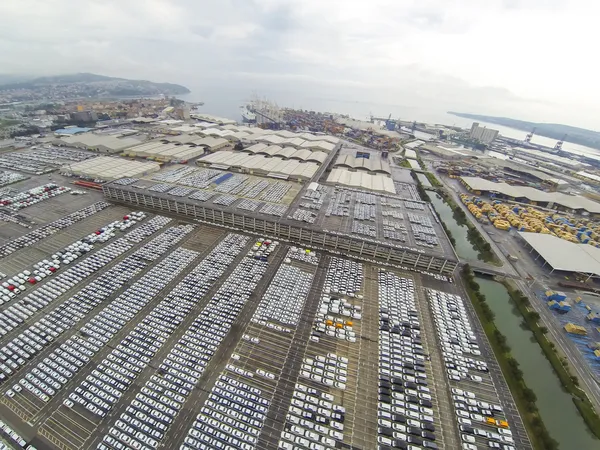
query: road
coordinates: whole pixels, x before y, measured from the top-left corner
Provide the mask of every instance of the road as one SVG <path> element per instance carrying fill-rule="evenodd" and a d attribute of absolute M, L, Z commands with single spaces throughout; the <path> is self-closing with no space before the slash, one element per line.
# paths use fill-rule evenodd
<path fill-rule="evenodd" d="M 493 240 L 483 225 L 475 220 L 461 202 L 456 186 L 450 185 L 446 177 L 437 177 L 446 186 L 457 203 L 463 208 L 467 217 L 489 243 L 496 254 L 503 264 L 501 268 L 490 266 L 489 270 L 504 270 L 506 274 L 512 273 L 511 278 L 515 278 L 514 282 L 521 291 L 530 298 L 531 307 L 540 314 L 542 323 L 548 328 L 552 340 L 565 356 L 569 359 L 571 368 L 579 379 L 581 387 L 585 390 L 596 410 L 600 412 L 600 386 L 591 368 L 575 345 L 558 326 L 552 312 L 542 303 L 538 300 L 534 291 L 546 288 L 541 282 L 537 281 L 538 278 L 549 280 L 549 278 L 537 262 L 533 261 L 527 253 L 522 251 L 512 235 L 506 234 L 502 245 L 505 250 L 500 250 L 498 243 Z M 520 259 L 516 262 L 509 261 L 505 256 L 506 248 L 512 253 L 519 254 Z M 477 263 L 469 261 L 472 266 L 485 268 L 482 262 Z M 534 278 L 533 282 L 528 281 L 524 278 Z"/>

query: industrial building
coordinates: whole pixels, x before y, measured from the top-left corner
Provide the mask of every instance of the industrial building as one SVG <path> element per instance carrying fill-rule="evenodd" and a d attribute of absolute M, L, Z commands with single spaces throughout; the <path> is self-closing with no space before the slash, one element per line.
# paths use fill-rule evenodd
<path fill-rule="evenodd" d="M 580 171 L 576 173 L 576 175 L 588 182 L 592 181 L 593 182 L 600 183 L 600 176 L 584 171 Z"/>
<path fill-rule="evenodd" d="M 187 160 L 201 156 L 208 151 L 213 152 L 225 147 L 230 143 L 226 140 L 221 138 L 195 136 L 191 135 L 181 135 L 164 139 L 156 139 L 134 147 L 129 148 L 124 154 L 134 157 L 154 158 L 159 161 Z"/>
<path fill-rule="evenodd" d="M 155 162 L 148 162 L 132 161 L 120 158 L 104 156 L 85 160 L 77 163 L 64 166 L 61 170 L 64 174 L 110 181 L 122 178 L 137 177 L 142 177 L 160 170 L 160 165 Z"/>
<path fill-rule="evenodd" d="M 125 137 L 120 134 L 100 134 L 88 132 L 56 138 L 51 142 L 56 145 L 72 147 L 94 151 L 101 153 L 119 153 L 129 148 L 140 144 L 140 140 L 129 137 Z"/>
<path fill-rule="evenodd" d="M 391 174 L 391 170 L 389 162 L 380 158 L 371 158 L 355 157 L 354 155 L 344 154 L 338 157 L 333 167 L 343 167 L 356 170 L 366 171 L 372 174 L 380 173 Z"/>
<path fill-rule="evenodd" d="M 224 170 L 231 169 L 246 173 L 276 178 L 304 181 L 311 179 L 316 173 L 321 165 L 314 162 L 307 162 L 295 160 L 288 160 L 260 155 L 249 154 L 244 152 L 220 151 L 209 155 L 196 161 L 198 165 Z"/>
<path fill-rule="evenodd" d="M 596 278 L 600 277 L 600 249 L 591 245 L 574 243 L 549 234 L 543 234 L 523 232 L 518 233 L 524 245 L 524 246 L 537 255 L 534 259 L 543 261 L 543 266 L 549 266 L 552 272 L 558 271 L 573 274 L 583 274 L 590 278 Z"/>
<path fill-rule="evenodd" d="M 464 149 L 459 150 L 452 147 L 448 144 L 444 146 L 436 144 L 425 144 L 420 147 L 420 151 L 427 152 L 435 155 L 442 158 L 447 159 L 463 159 L 471 157 L 475 155 L 471 153 Z"/>
<path fill-rule="evenodd" d="M 516 156 L 523 159 L 536 162 L 542 161 L 553 166 L 557 166 L 562 170 L 568 169 L 571 170 L 581 170 L 585 167 L 589 167 L 590 165 L 577 160 L 560 156 L 555 154 L 539 150 L 522 148 L 515 148 Z"/>
<path fill-rule="evenodd" d="M 327 183 L 335 185 L 341 185 L 351 187 L 358 189 L 364 189 L 378 192 L 395 194 L 396 192 L 392 178 L 386 175 L 381 174 L 373 175 L 363 172 L 353 171 L 343 168 L 334 168 L 331 172 L 327 179 Z"/>
<path fill-rule="evenodd" d="M 417 154 L 415 150 L 408 148 L 406 148 L 404 156 L 408 159 L 412 159 L 416 160 L 417 158 Z"/>
<path fill-rule="evenodd" d="M 282 147 L 275 145 L 268 145 L 260 143 L 251 146 L 244 149 L 244 152 L 274 157 L 279 157 L 283 159 L 296 159 L 302 161 L 311 161 L 320 164 L 324 163 L 328 156 L 327 153 L 320 151 L 312 151 L 309 149 L 298 149 L 291 147 Z"/>
<path fill-rule="evenodd" d="M 484 144 L 489 144 L 495 140 L 499 134 L 499 130 L 490 129 L 486 127 L 480 127 L 478 122 L 473 122 L 470 132 L 470 138 L 478 141 Z"/>
<path fill-rule="evenodd" d="M 460 179 L 463 185 L 471 192 L 477 195 L 485 193 L 500 198 L 504 198 L 524 203 L 529 203 L 542 206 L 551 209 L 567 210 L 579 213 L 589 213 L 595 216 L 600 216 L 600 204 L 584 197 L 576 195 L 572 195 L 556 192 L 545 192 L 534 188 L 523 186 L 513 186 L 506 183 L 496 183 L 477 177 L 461 177 Z"/>

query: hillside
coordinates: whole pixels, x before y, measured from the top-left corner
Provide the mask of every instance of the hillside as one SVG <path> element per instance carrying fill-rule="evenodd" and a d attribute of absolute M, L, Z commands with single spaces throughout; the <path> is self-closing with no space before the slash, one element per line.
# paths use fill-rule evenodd
<path fill-rule="evenodd" d="M 179 95 L 189 93 L 189 89 L 180 85 L 169 83 L 157 83 L 145 80 L 132 80 L 87 73 L 70 74 L 35 78 L 25 81 L 7 84 L 0 84 L 0 93 L 10 92 L 14 95 L 24 100 L 41 97 L 59 99 L 65 99 L 81 97 L 109 97 L 132 96 Z"/>
<path fill-rule="evenodd" d="M 535 127 L 536 129 L 535 134 L 559 140 L 567 135 L 565 141 L 586 146 L 600 150 L 600 132 L 571 126 L 562 124 L 542 123 L 537 123 L 508 118 L 502 117 L 473 114 L 448 111 L 448 113 L 461 117 L 496 124 L 529 132 Z"/>

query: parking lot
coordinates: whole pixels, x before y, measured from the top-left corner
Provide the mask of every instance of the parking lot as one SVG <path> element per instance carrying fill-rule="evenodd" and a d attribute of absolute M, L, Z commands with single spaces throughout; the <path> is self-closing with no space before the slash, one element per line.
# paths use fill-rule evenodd
<path fill-rule="evenodd" d="M 263 449 L 324 448 L 458 448 L 465 443 L 485 448 L 496 436 L 477 434 L 479 429 L 504 436 L 496 422 L 473 425 L 471 414 L 494 413 L 494 420 L 510 419 L 510 413 L 490 375 L 476 370 L 482 364 L 460 359 L 461 355 L 440 351 L 439 321 L 424 286 L 446 291 L 447 279 L 383 270 L 376 265 L 295 247 L 269 239 L 186 222 L 99 201 L 98 192 L 79 196 L 57 195 L 19 210 L 25 219 L 35 221 L 31 228 L 4 222 L 0 228 L 0 307 L 0 409 L 17 438 L 41 448 L 81 449 L 224 448 Z M 347 216 L 328 215 L 333 188 L 323 186 L 317 194 L 296 201 L 318 204 L 317 227 L 329 221 L 348 231 L 357 222 L 373 225 L 377 236 L 406 235 L 406 245 L 416 246 L 415 235 L 426 232 L 413 226 L 439 230 L 426 204 L 344 190 Z M 254 179 L 244 180 L 247 197 L 239 201 L 235 178 L 228 178 L 215 196 L 237 196 L 233 206 L 261 215 L 262 194 L 289 196 L 274 180 L 266 187 Z M 46 180 L 46 175 L 14 184 L 18 193 L 51 182 L 64 187 L 68 180 Z M 446 419 L 465 407 L 473 429 L 461 430 L 459 421 Z M 151 181 L 155 185 L 173 182 L 171 175 Z M 449 369 L 458 371 L 461 380 L 448 379 Z M 481 355 L 468 355 L 484 362 L 489 355 L 484 348 Z M 456 367 L 463 362 L 467 368 L 472 380 Z M 507 408 L 506 415 L 484 406 Z M 191 195 L 182 184 L 176 194 Z M 185 169 L 182 177 L 199 173 Z"/>
<path fill-rule="evenodd" d="M 413 192 L 409 189 L 402 192 L 405 197 L 392 198 L 388 196 L 332 186 L 320 185 L 318 190 L 304 190 L 287 213 L 288 219 L 340 233 L 358 235 L 368 240 L 389 242 L 414 248 L 422 248 L 428 251 L 441 254 L 452 254 L 452 250 L 443 230 L 428 204 L 414 199 Z"/>

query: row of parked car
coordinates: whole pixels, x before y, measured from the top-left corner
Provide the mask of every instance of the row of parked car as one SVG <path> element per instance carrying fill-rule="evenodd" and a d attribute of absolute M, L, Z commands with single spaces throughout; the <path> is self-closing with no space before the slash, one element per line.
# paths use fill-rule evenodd
<path fill-rule="evenodd" d="M 266 325 L 268 321 L 284 325 L 293 326 L 297 325 L 312 283 L 313 275 L 292 265 L 281 265 L 260 302 L 253 316 L 252 321 L 262 325 Z"/>
<path fill-rule="evenodd" d="M 34 264 L 31 270 L 24 270 L 11 278 L 3 282 L 0 287 L 0 305 L 9 301 L 25 291 L 28 285 L 34 285 L 57 272 L 63 265 L 67 265 L 94 249 L 95 245 L 106 242 L 116 236 L 115 230 L 124 230 L 134 225 L 140 221 L 146 219 L 146 214 L 139 212 L 133 212 L 124 217 L 123 221 L 115 221 L 56 252 L 47 259 L 42 260 Z"/>
<path fill-rule="evenodd" d="M 10 240 L 6 243 L 0 246 L 0 258 L 5 257 L 22 248 L 30 246 L 43 239 L 59 231 L 67 228 L 75 223 L 84 219 L 110 206 L 108 202 L 100 201 L 81 209 L 50 223 L 40 227 L 20 237 Z"/>
<path fill-rule="evenodd" d="M 11 196 L 3 196 L 0 200 L 0 206 L 4 206 L 7 210 L 15 212 L 57 196 L 71 191 L 71 188 L 57 185 L 53 183 L 49 183 L 44 185 L 29 189 Z"/>
<path fill-rule="evenodd" d="M 209 411 L 213 421 L 202 422 L 202 426 L 198 426 L 198 420 L 189 430 L 180 450 L 188 450 L 200 448 L 215 449 L 243 448 L 248 450 L 256 445 L 258 434 L 257 428 L 261 427 L 266 415 L 269 403 L 260 391 L 227 374 L 222 376 L 213 388 L 210 395 L 203 408 L 203 412 Z M 246 255 L 227 279 L 199 316 L 192 329 L 194 342 L 198 347 L 193 349 L 199 352 L 195 359 L 191 358 L 193 364 L 198 360 L 197 366 L 204 370 L 237 319 L 241 311 L 265 273 L 268 265 L 267 261 L 257 260 Z M 226 369 L 243 377 L 253 378 L 253 373 L 228 363 Z M 224 389 L 227 384 L 234 389 Z M 223 420 L 215 420 L 219 416 Z"/>
<path fill-rule="evenodd" d="M 209 305 L 191 324 L 160 365 L 157 371 L 144 386 L 136 398 L 127 408 L 125 415 L 120 417 L 122 421 L 129 424 L 125 430 L 116 423 L 104 440 L 105 444 L 117 448 L 123 445 L 136 447 L 136 441 L 155 447 L 155 443 L 145 438 L 147 437 L 159 442 L 168 429 L 169 425 L 176 416 L 210 360 L 219 343 L 214 336 L 219 332 L 225 337 L 227 330 L 213 328 L 214 322 L 207 324 L 205 314 Z M 210 254 L 189 274 L 177 286 L 169 295 L 175 307 L 194 307 L 206 294 L 214 284 L 226 271 L 248 242 L 248 238 L 237 234 L 230 234 L 212 250 Z M 142 436 L 148 428 L 156 430 L 158 420 L 160 436 L 156 431 L 150 436 Z M 207 331 L 214 331 L 212 337 Z M 151 335 L 146 338 L 151 341 Z M 157 342 L 154 346 L 159 347 Z"/>
<path fill-rule="evenodd" d="M 480 382 L 484 380 L 481 376 L 469 374 L 469 371 L 488 372 L 487 365 L 484 361 L 470 357 L 470 355 L 481 355 L 479 347 L 462 299 L 460 296 L 431 289 L 427 289 L 427 294 L 437 330 L 448 378 L 453 381 L 459 382 L 465 380 Z M 474 393 L 453 387 L 453 401 L 462 441 L 462 449 L 467 450 L 476 450 L 479 445 L 488 448 L 498 448 L 504 450 L 515 450 L 511 431 L 503 416 L 503 409 L 500 405 L 479 401 Z M 491 426 L 491 430 L 479 428 Z"/>
<path fill-rule="evenodd" d="M 279 449 L 288 450 L 305 449 L 320 450 L 340 448 L 344 438 L 345 408 L 338 404 L 334 403 L 334 396 L 298 382 L 295 387 L 283 430 L 280 437 Z"/>
<path fill-rule="evenodd" d="M 108 298 L 148 264 L 143 260 L 132 255 L 99 276 L 94 282 L 89 284 L 5 345 L 0 351 L 0 381 L 4 381 L 26 363 L 31 358 L 45 347 L 50 345 L 54 340 L 66 330 L 73 326 L 99 304 Z M 126 238 L 122 238 L 107 247 L 100 250 L 72 268 L 70 284 L 74 285 L 80 283 L 92 273 L 100 270 L 132 247 Z M 65 287 L 52 291 L 46 285 L 27 296 L 38 310 L 49 304 L 48 298 L 55 299 L 67 291 Z M 48 289 L 49 294 L 41 293 L 40 289 Z M 15 328 L 20 323 L 12 323 L 10 327 Z M 42 394 L 33 391 L 37 396 L 43 399 Z M 65 271 L 62 275 L 69 273 Z"/>
<path fill-rule="evenodd" d="M 318 355 L 313 358 L 309 357 L 305 357 L 301 367 L 300 376 L 311 380 L 316 383 L 321 384 L 343 390 L 345 390 L 347 381 L 348 371 L 348 358 L 331 353 L 325 355 Z"/>
<path fill-rule="evenodd" d="M 139 227 L 129 232 L 120 240 L 106 248 L 99 250 L 76 265 L 59 274 L 54 278 L 21 300 L 7 308 L 0 315 L 0 335 L 5 335 L 21 324 L 32 315 L 70 289 L 84 281 L 87 277 L 100 270 L 113 260 L 131 248 L 131 242 L 138 242 L 156 232 L 172 219 L 161 216 L 157 216 Z M 49 260 L 45 260 L 40 263 L 35 263 L 34 268 L 44 267 Z M 24 271 L 22 276 L 27 276 Z M 50 273 L 54 272 L 48 269 Z"/>
<path fill-rule="evenodd" d="M 139 298 L 132 298 L 133 310 L 128 313 L 130 317 L 120 318 L 111 313 L 106 317 L 98 317 L 87 323 L 84 332 L 106 343 L 121 329 L 163 288 L 198 255 L 194 252 L 181 249 L 164 260 L 169 265 L 163 268 L 172 273 L 164 276 L 164 280 L 149 281 L 147 288 L 149 295 Z M 134 350 L 136 345 L 128 345 L 128 339 L 152 330 L 154 325 L 159 331 L 168 328 L 170 323 L 174 321 L 172 314 L 177 316 L 177 311 L 170 312 L 168 304 L 163 302 L 156 306 L 152 311 L 103 361 L 97 369 L 91 374 L 104 382 L 102 375 L 106 375 L 105 370 L 111 367 L 119 372 L 123 370 L 125 374 L 139 373 L 144 366 L 140 361 L 144 361 L 139 351 Z M 80 404 L 97 415 L 102 416 L 112 405 L 101 393 L 97 393 L 92 390 L 82 397 L 80 392 L 76 390 L 75 395 L 71 394 L 70 399 Z M 173 246 L 190 231 L 189 227 L 171 227 L 155 240 L 170 236 Z M 127 258 L 124 262 L 137 261 L 141 267 L 147 267 L 148 263 L 136 253 Z M 161 276 L 161 268 L 154 268 L 154 276 Z M 168 252 L 168 247 L 163 246 L 163 253 Z M 136 285 L 137 290 L 143 289 L 142 285 Z M 155 260 L 161 255 L 152 254 Z M 84 392 L 85 386 L 77 388 Z M 178 234 L 173 234 L 173 230 L 177 230 Z M 152 246 L 152 241 L 145 246 Z"/>
<path fill-rule="evenodd" d="M 379 351 L 378 442 L 380 450 L 395 448 L 410 450 L 418 450 L 424 448 L 438 449 L 437 443 L 433 398 L 428 383 L 425 366 L 427 358 L 421 337 L 413 280 L 400 277 L 381 268 L 378 273 L 379 291 Z"/>
<path fill-rule="evenodd" d="M 252 450 L 256 447 L 258 440 L 270 403 L 263 395 L 261 390 L 226 375 L 221 375 L 212 390 L 205 404 L 201 409 L 179 450 L 198 450 L 229 449 Z"/>
<path fill-rule="evenodd" d="M 161 264 L 151 270 L 116 299 L 103 308 L 98 314 L 80 328 L 82 336 L 76 335 L 67 341 L 49 355 L 49 359 L 60 362 L 59 357 L 67 361 L 79 368 L 87 364 L 106 343 L 121 329 L 173 279 L 198 255 L 190 250 L 176 250 L 164 259 Z M 53 368 L 42 361 L 23 378 L 37 386 L 41 386 L 43 392 L 50 398 L 68 382 L 71 378 L 56 372 Z M 98 379 L 91 374 L 86 380 L 111 395 L 117 395 L 117 387 L 111 386 L 106 379 Z M 65 406 L 73 406 L 72 400 L 66 399 Z M 45 390 L 42 383 L 49 384 L 50 389 Z"/>

